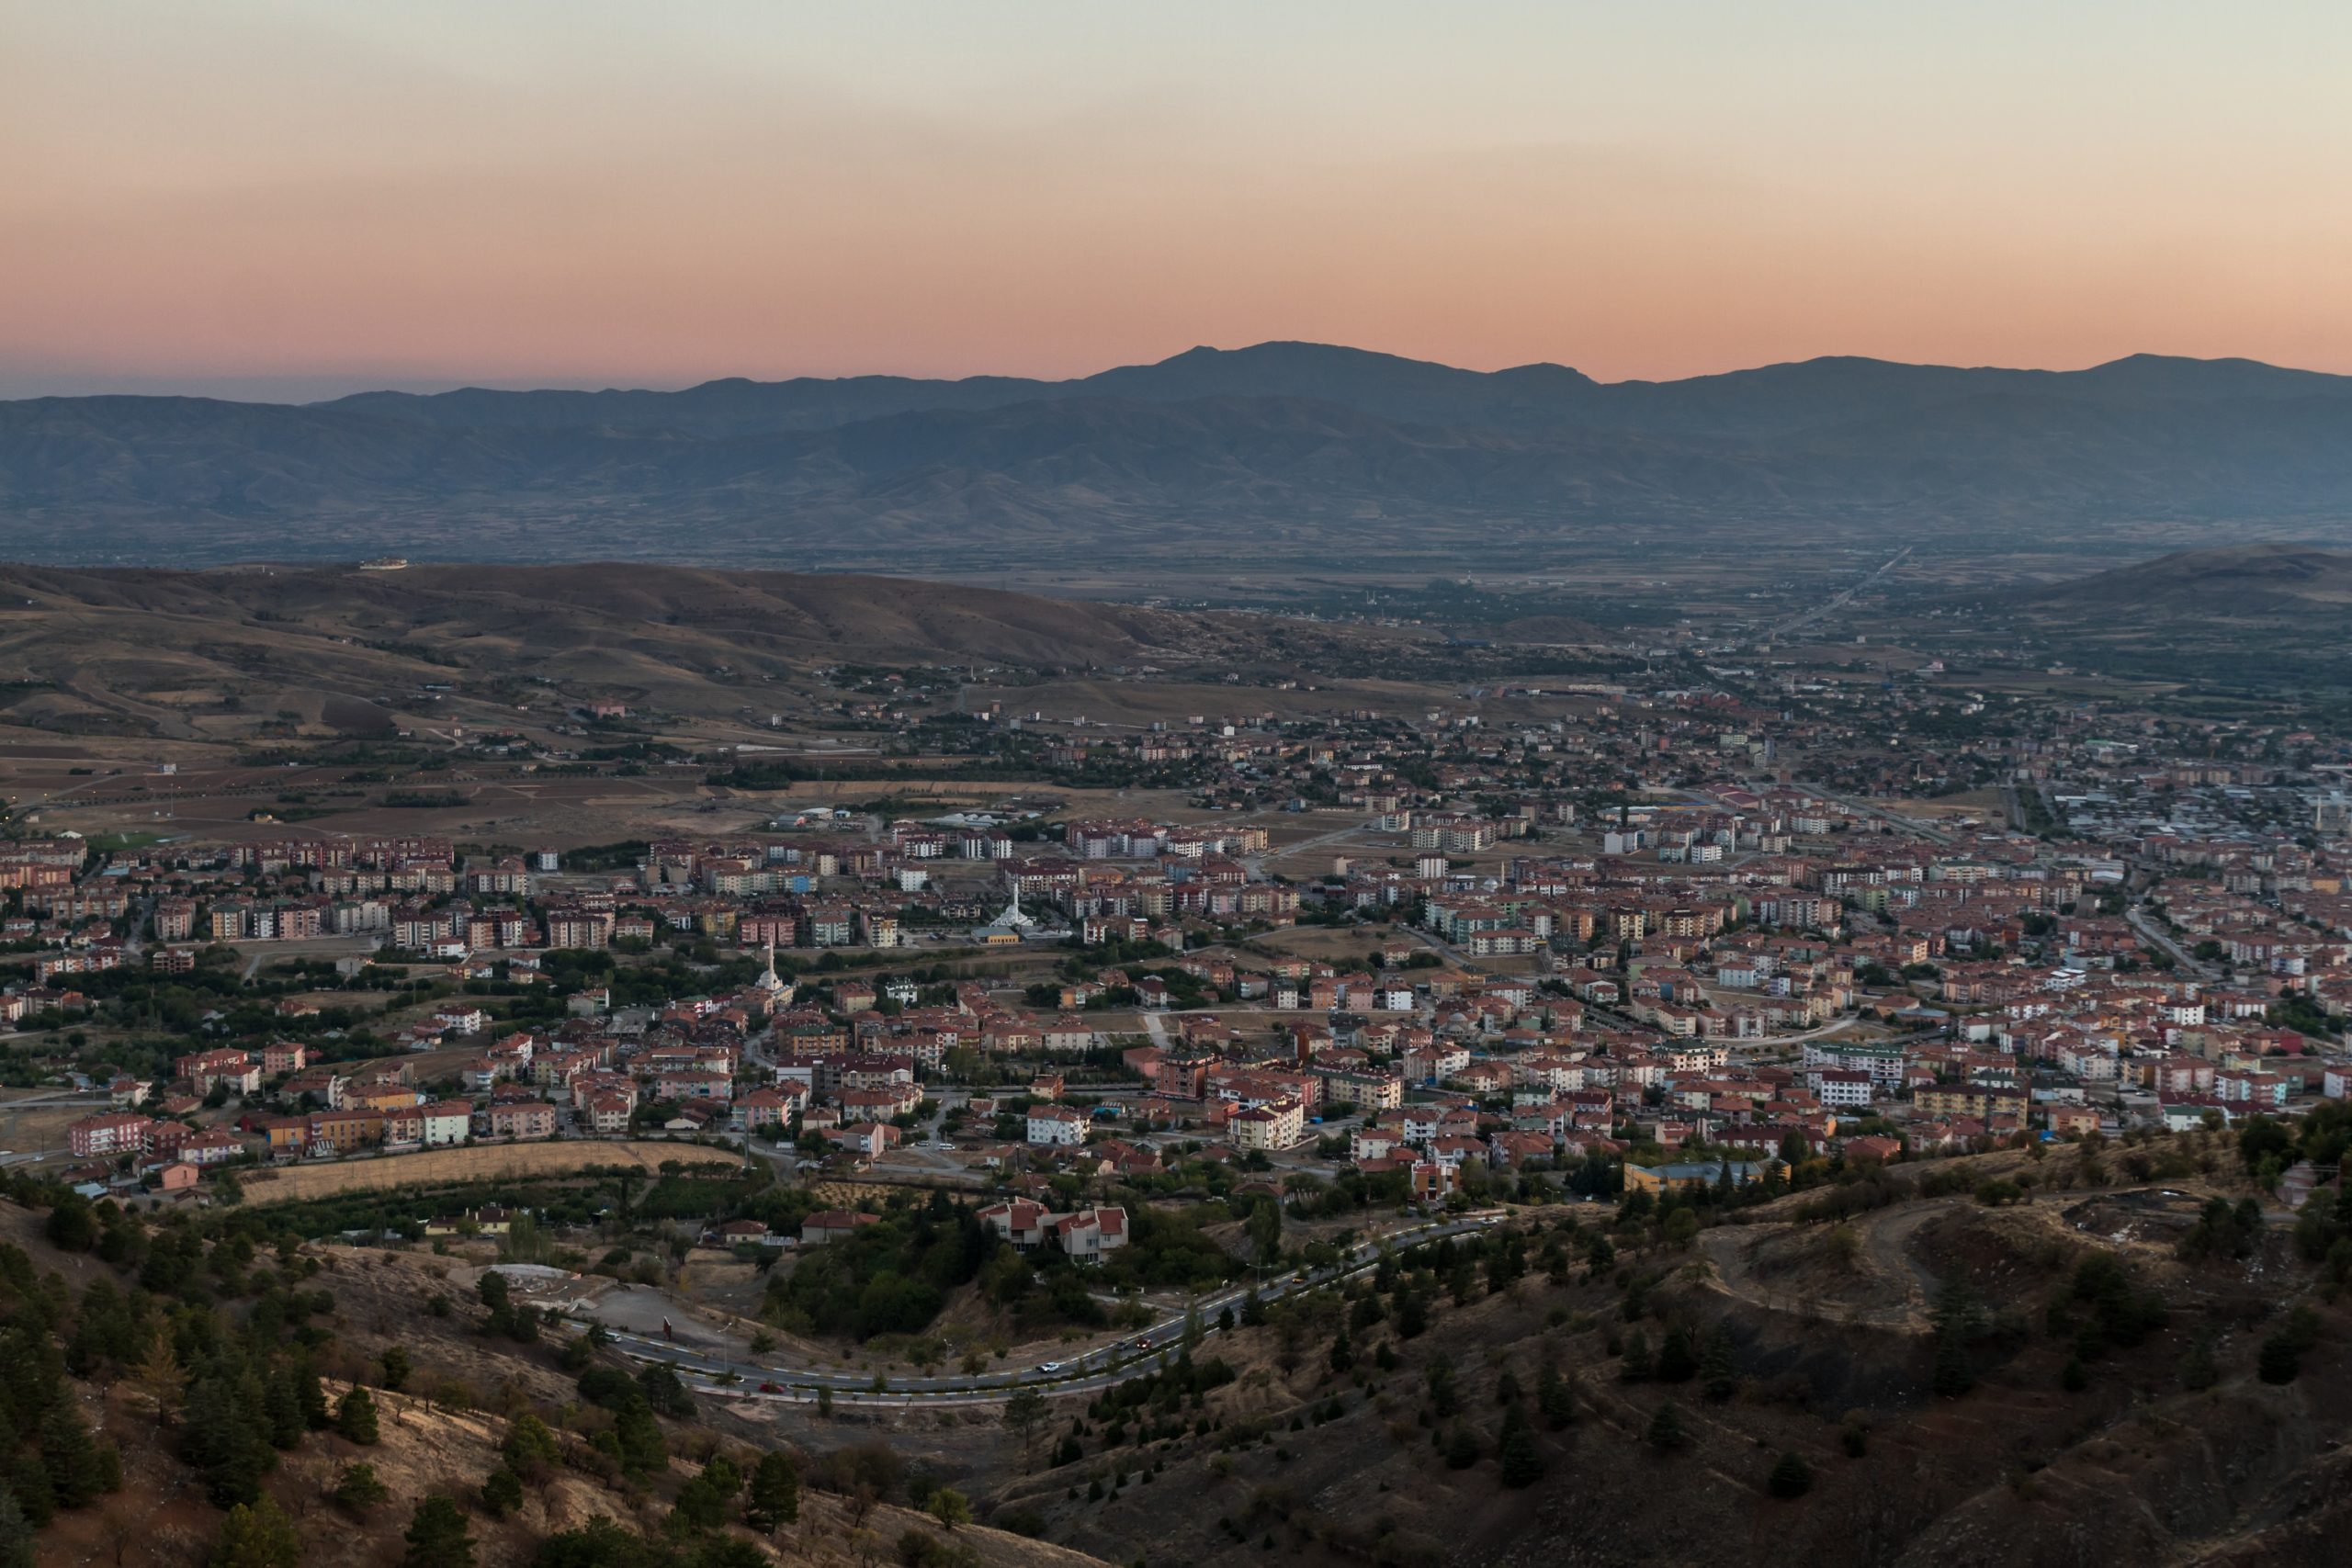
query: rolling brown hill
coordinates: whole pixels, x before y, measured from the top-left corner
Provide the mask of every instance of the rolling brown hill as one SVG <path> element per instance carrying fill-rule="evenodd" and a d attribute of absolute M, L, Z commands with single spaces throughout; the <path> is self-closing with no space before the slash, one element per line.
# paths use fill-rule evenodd
<path fill-rule="evenodd" d="M 466 637 L 503 630 L 527 643 L 559 651 L 580 640 L 648 636 L 643 628 L 673 627 L 706 636 L 747 638 L 764 650 L 835 659 L 954 659 L 1085 664 L 1138 658 L 1201 644 L 1207 630 L 1202 619 L 1121 605 L 1074 603 L 908 579 L 760 571 L 731 572 L 628 563 L 592 563 L 530 568 L 419 566 L 391 573 L 338 569 L 185 571 L 0 568 L 2 612 L 21 620 L 25 613 L 290 624 L 379 636 L 392 632 Z"/>
<path fill-rule="evenodd" d="M 1392 634 L 1248 615 L 1196 614 L 1041 597 L 915 580 L 603 563 L 548 567 L 424 566 L 379 573 L 345 567 L 188 571 L 0 567 L 0 698 L 6 721 L 42 730 L 228 739 L 268 719 L 365 737 L 401 727 L 423 699 L 446 719 L 474 725 L 525 706 L 560 716 L 566 702 L 602 697 L 686 716 L 732 715 L 774 705 L 820 668 L 851 665 L 957 666 L 1056 672 L 1328 660 Z"/>
<path fill-rule="evenodd" d="M 2106 571 L 2042 586 L 2018 597 L 2039 606 L 2147 607 L 2203 619 L 2301 613 L 2352 604 L 2352 554 L 2306 545 L 2279 543 L 2175 552 Z"/>

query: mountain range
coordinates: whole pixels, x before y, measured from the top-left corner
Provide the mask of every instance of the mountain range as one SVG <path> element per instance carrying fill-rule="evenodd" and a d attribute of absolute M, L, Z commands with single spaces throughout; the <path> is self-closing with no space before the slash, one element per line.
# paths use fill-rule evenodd
<path fill-rule="evenodd" d="M 1328 344 L 1274 343 L 1230 352 L 1205 348 L 1066 382 L 1004 378 L 718 380 L 681 390 L 373 392 L 303 406 L 168 397 L 54 398 L 0 402 L 0 557 L 62 564 L 342 558 L 388 550 L 460 561 L 616 558 L 922 570 L 1029 568 L 1078 556 L 1167 566 L 1492 565 L 1498 547 L 1526 561 L 1598 539 L 1665 550 L 1814 541 L 2100 546 L 2154 530 L 2173 542 L 2290 531 L 2300 537 L 2352 540 L 2352 378 L 2241 361 L 2136 355 L 2077 372 L 1960 368 L 1833 357 L 1677 381 L 1603 383 L 1555 364 L 1482 373 Z"/>

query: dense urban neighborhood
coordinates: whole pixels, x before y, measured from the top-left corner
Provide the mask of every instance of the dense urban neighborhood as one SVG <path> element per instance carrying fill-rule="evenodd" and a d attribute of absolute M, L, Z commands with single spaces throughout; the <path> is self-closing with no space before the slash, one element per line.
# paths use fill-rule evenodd
<path fill-rule="evenodd" d="M 1495 1560 L 1560 1535 L 1572 1478 L 1630 1500 L 1581 1521 L 1599 1561 L 1696 1560 L 1766 1508 L 1826 1564 L 1973 1563 L 1980 1517 L 2005 1540 L 2144 1529 L 2168 1469 L 2117 1483 L 2107 1433 L 2230 1429 L 2229 1450 L 2161 1439 L 2203 1487 L 2297 1488 L 2342 1381 L 2338 1298 L 2352 1278 L 2352 751 L 2308 705 L 2110 680 L 2012 643 L 1781 641 L 1857 602 L 1849 590 L 1771 620 L 1636 628 L 1545 663 L 1377 615 L 1170 623 L 1198 641 L 1129 664 L 897 658 L 645 682 L 432 663 L 355 709 L 174 708 L 203 739 L 112 734 L 0 750 L 0 1222 L 24 1334 L 61 1348 L 7 1485 L 43 1540 L 104 1551 L 106 1455 L 160 1487 L 204 1479 L 159 1528 L 228 1541 L 315 1497 L 357 1524 L 381 1485 L 425 1538 L 356 1530 L 334 1561 L 378 1568 L 471 1530 L 490 1559 L 559 1568 L 752 1568 L 752 1560 L 950 1567 L 964 1551 L 1203 1563 L 1273 1551 L 1396 1568 Z M 2062 1495 L 1988 1473 L 1988 1451 L 2075 1483 Z M 2182 1520 L 2145 1538 L 2160 1561 L 2224 1529 Z M 2274 1539 L 2254 1502 L 2211 1516 Z"/>
<path fill-rule="evenodd" d="M 14 1072 L 106 1099 L 53 1149 L 92 1190 L 203 1200 L 215 1184 L 286 1165 L 490 1142 L 644 1136 L 756 1141 L 819 1168 L 899 1170 L 1036 1196 L 1057 1175 L 1128 1177 L 1200 1159 L 1283 1187 L 1349 1181 L 1414 1201 L 1624 1183 L 1601 1167 L 1779 1183 L 1821 1155 L 1881 1162 L 1997 1145 L 2290 1118 L 2352 1090 L 2340 1027 L 2352 996 L 2352 816 L 2344 773 L 2312 736 L 2022 707 L 1964 744 L 1860 771 L 1837 751 L 1849 728 L 1813 716 L 1832 696 L 1916 714 L 1896 692 L 1796 692 L 1794 712 L 1730 691 L 1568 692 L 1547 724 L 1484 725 L 1475 711 L 1324 723 L 1194 720 L 1107 742 L 1056 738 L 1054 766 L 1185 768 L 1195 806 L 1165 816 L 1091 817 L 1038 803 L 927 817 L 830 807 L 787 811 L 763 831 L 565 851 L 458 849 L 447 837 L 276 833 L 103 850 L 77 837 L 18 838 L 0 852 L 10 940 L 31 960 L 0 1012 L 57 1050 L 12 1056 Z M 1835 786 L 1796 781 L 1813 748 Z"/>

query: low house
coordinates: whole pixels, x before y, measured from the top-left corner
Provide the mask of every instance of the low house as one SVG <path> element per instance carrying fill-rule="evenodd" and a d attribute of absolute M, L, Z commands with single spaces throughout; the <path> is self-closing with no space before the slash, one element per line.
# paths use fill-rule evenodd
<path fill-rule="evenodd" d="M 492 1204 L 454 1215 L 439 1216 L 425 1222 L 424 1230 L 426 1236 L 444 1236 L 460 1235 L 503 1235 L 509 1233 L 512 1216 L 505 1209 Z"/>
<path fill-rule="evenodd" d="M 863 1227 L 879 1223 L 879 1216 L 854 1211 L 816 1211 L 804 1218 L 799 1243 L 805 1247 L 820 1246 L 846 1238 Z"/>
<path fill-rule="evenodd" d="M 1042 1204 L 1024 1199 L 998 1203 L 980 1210 L 976 1217 L 983 1224 L 1011 1244 L 1017 1251 L 1030 1252 L 1041 1245 L 1054 1218 Z"/>
<path fill-rule="evenodd" d="M 876 1158 L 900 1142 L 901 1135 L 899 1128 L 888 1122 L 869 1122 L 819 1128 L 820 1136 L 841 1151 L 866 1160 Z"/>
<path fill-rule="evenodd" d="M 1125 1246 L 1128 1239 L 1127 1214 L 1123 1207 L 1106 1206 L 1082 1210 L 1057 1220 L 1054 1228 L 1057 1245 L 1075 1263 L 1085 1265 L 1101 1263 L 1105 1255 Z"/>

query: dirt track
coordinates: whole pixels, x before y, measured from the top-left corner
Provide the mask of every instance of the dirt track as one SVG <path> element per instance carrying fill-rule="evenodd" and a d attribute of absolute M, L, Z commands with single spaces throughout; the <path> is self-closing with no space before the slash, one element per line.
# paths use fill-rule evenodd
<path fill-rule="evenodd" d="M 1861 1278 L 1885 1295 L 1901 1298 L 1874 1303 L 1840 1303 L 1797 1286 L 1776 1288 L 1757 1277 L 1748 1249 L 1768 1235 L 1781 1233 L 1783 1226 L 1720 1226 L 1702 1234 L 1701 1249 L 1715 1269 L 1708 1284 L 1728 1295 L 1770 1310 L 1806 1313 L 1825 1320 L 1924 1332 L 1939 1281 L 1907 1249 L 1911 1237 L 1925 1223 L 1972 1201 L 1962 1197 L 1919 1201 L 1861 1216 L 1853 1223 L 1861 1250 Z"/>

